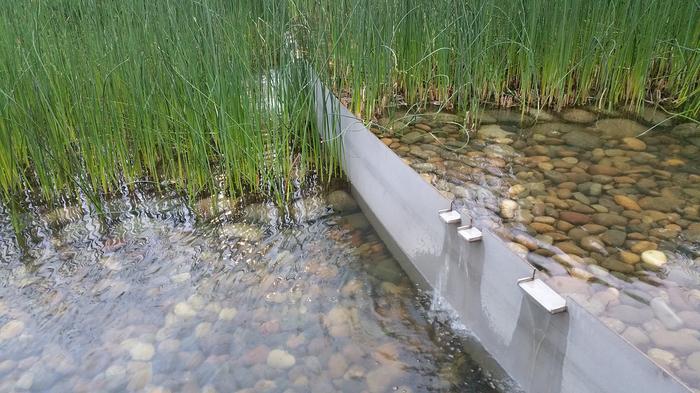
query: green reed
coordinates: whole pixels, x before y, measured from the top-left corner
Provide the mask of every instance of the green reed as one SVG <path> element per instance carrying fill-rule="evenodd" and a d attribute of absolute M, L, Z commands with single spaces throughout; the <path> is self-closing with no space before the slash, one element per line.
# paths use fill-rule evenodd
<path fill-rule="evenodd" d="M 296 56 L 289 37 L 292 10 L 287 3 L 274 0 L 229 1 L 221 0 L 146 1 L 134 0 L 57 0 L 53 1 L 4 1 L 0 11 L 0 189 L 6 201 L 30 190 L 49 200 L 80 193 L 95 196 L 146 181 L 158 184 L 171 184 L 192 196 L 221 190 L 235 196 L 251 190 L 281 199 L 288 197 L 295 179 L 304 178 L 312 169 L 326 179 L 336 171 L 336 163 L 322 147 L 312 119 L 313 93 L 307 65 Z"/>
<path fill-rule="evenodd" d="M 379 2 L 368 0 L 300 1 L 311 37 L 308 41 L 318 68 L 326 82 L 337 91 L 352 93 L 351 110 L 370 116 L 398 94 L 409 104 L 424 105 L 433 101 L 465 110 L 477 111 L 479 103 L 559 108 L 566 106 L 595 104 L 603 109 L 623 106 L 639 108 L 646 102 L 662 105 L 669 110 L 695 118 L 700 117 L 700 2 L 684 0 L 623 0 L 553 1 L 537 0 L 521 1 L 499 0 L 388 0 Z"/>
<path fill-rule="evenodd" d="M 192 196 L 222 191 L 236 196 L 252 190 L 284 201 L 294 191 L 295 181 L 315 172 L 326 181 L 337 172 L 337 148 L 323 145 L 315 127 L 312 67 L 333 91 L 348 95 L 350 110 L 368 118 L 399 98 L 418 109 L 432 102 L 456 109 L 473 122 L 482 104 L 560 108 L 571 105 L 596 105 L 602 108 L 637 107 L 649 101 L 690 118 L 700 118 L 700 11 L 697 1 L 665 0 L 512 1 L 508 0 L 239 0 L 54 0 L 0 1 L 0 174 L 0 191 L 5 201 L 26 199 L 25 193 L 37 194 L 49 201 L 81 194 L 90 199 L 144 182 L 173 186 Z"/>

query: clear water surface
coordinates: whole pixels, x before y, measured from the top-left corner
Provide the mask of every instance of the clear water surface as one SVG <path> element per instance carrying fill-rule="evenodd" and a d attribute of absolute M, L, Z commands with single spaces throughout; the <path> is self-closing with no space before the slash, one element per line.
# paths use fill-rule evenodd
<path fill-rule="evenodd" d="M 77 205 L 46 212 L 38 208 L 26 217 L 26 245 L 20 249 L 5 211 L 0 217 L 0 392 L 21 391 L 83 392 L 145 391 L 150 392 L 481 392 L 516 391 L 511 382 L 489 376 L 465 351 L 474 341 L 453 332 L 447 319 L 429 310 L 429 296 L 415 288 L 385 248 L 347 192 L 340 190 L 327 194 L 318 191 L 296 201 L 293 208 L 282 213 L 269 205 L 255 204 L 239 209 L 227 200 L 217 200 L 219 209 L 214 213 L 210 199 L 199 202 L 194 212 L 178 197 L 134 193 L 109 203 L 107 221 Z"/>

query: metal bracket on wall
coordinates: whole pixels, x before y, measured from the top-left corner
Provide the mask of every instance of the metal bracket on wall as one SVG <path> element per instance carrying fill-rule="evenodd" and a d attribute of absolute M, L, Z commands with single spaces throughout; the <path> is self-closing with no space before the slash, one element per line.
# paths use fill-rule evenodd
<path fill-rule="evenodd" d="M 470 226 L 463 226 L 458 228 L 458 234 L 464 239 L 469 242 L 474 242 L 482 240 L 482 232 L 478 229 L 474 227 Z"/>
<path fill-rule="evenodd" d="M 441 220 L 447 224 L 453 224 L 460 223 L 464 225 L 457 227 L 458 233 L 461 237 L 469 242 L 474 242 L 482 240 L 482 234 L 480 230 L 472 226 L 472 219 L 470 216 L 464 217 L 457 211 L 453 209 L 454 201 L 453 202 L 450 209 L 439 210 L 438 214 Z"/>
<path fill-rule="evenodd" d="M 541 280 L 534 277 L 535 272 L 533 269 L 533 276 L 524 278 L 518 280 L 518 286 L 531 298 L 551 314 L 561 313 L 566 311 L 566 299 L 557 293 L 545 283 Z"/>
<path fill-rule="evenodd" d="M 460 213 L 454 210 L 450 209 L 444 209 L 438 211 L 439 216 L 442 221 L 448 224 L 453 224 L 462 222 L 461 221 L 461 217 Z"/>

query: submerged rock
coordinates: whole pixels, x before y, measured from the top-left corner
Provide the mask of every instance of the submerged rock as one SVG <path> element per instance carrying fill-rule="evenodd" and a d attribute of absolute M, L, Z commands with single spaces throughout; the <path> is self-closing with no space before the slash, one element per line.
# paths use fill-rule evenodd
<path fill-rule="evenodd" d="M 491 144 L 483 149 L 483 152 L 489 157 L 499 159 L 503 159 L 507 160 L 518 155 L 518 152 L 512 147 L 508 145 L 504 144 Z M 502 167 L 506 163 L 496 160 L 489 161 L 494 164 Z"/>
<path fill-rule="evenodd" d="M 269 352 L 267 358 L 267 365 L 272 368 L 281 369 L 286 369 L 290 368 L 295 365 L 296 361 L 294 356 L 287 352 L 283 350 L 279 349 L 274 349 Z"/>
<path fill-rule="evenodd" d="M 663 349 L 670 350 L 683 354 L 688 354 L 694 352 L 700 351 L 700 340 L 695 336 L 683 331 L 672 331 L 661 329 L 650 332 L 650 337 L 654 344 Z"/>
<path fill-rule="evenodd" d="M 612 138 L 636 137 L 648 129 L 644 126 L 632 120 L 619 118 L 613 118 L 611 119 L 607 119 L 599 120 L 595 125 L 595 129 L 599 131 L 603 135 Z"/>
<path fill-rule="evenodd" d="M 489 139 L 514 138 L 515 134 L 504 129 L 497 125 L 489 124 L 480 127 L 477 131 L 477 137 L 481 139 Z"/>
<path fill-rule="evenodd" d="M 644 251 L 651 250 L 655 250 L 658 248 L 657 244 L 651 242 L 649 241 L 643 240 L 635 243 L 631 246 L 630 250 L 635 253 L 643 253 Z"/>
<path fill-rule="evenodd" d="M 513 219 L 516 215 L 517 210 L 519 206 L 514 200 L 506 199 L 500 202 L 500 213 L 502 217 L 509 219 Z"/>
<path fill-rule="evenodd" d="M 530 124 L 534 122 L 533 118 L 526 114 L 522 113 L 518 110 L 502 109 L 497 109 L 495 110 L 488 110 L 483 112 L 484 115 L 488 114 L 498 122 L 504 123 L 519 124 Z"/>
<path fill-rule="evenodd" d="M 223 321 L 229 321 L 234 319 L 238 312 L 236 308 L 230 307 L 232 308 L 223 308 L 219 311 L 218 318 Z"/>
<path fill-rule="evenodd" d="M 608 213 L 598 213 L 593 216 L 593 221 L 597 224 L 608 227 L 613 226 L 626 226 L 628 221 L 626 218 L 616 214 Z"/>
<path fill-rule="evenodd" d="M 619 305 L 610 307 L 608 310 L 609 315 L 626 323 L 636 324 L 640 324 L 645 322 L 653 318 L 653 313 L 649 308 L 645 307 L 644 308 L 631 306 L 629 305 L 621 304 Z"/>
<path fill-rule="evenodd" d="M 690 123 L 686 123 L 680 124 L 674 127 L 671 131 L 672 134 L 678 137 L 685 138 L 700 137 L 700 123 L 688 122 Z"/>
<path fill-rule="evenodd" d="M 671 309 L 664 299 L 658 297 L 651 300 L 650 305 L 657 317 L 664 325 L 668 329 L 673 330 L 678 329 L 683 326 L 683 322 L 679 316 Z"/>
<path fill-rule="evenodd" d="M 639 206 L 643 209 L 648 210 L 654 210 L 664 212 L 671 212 L 681 208 L 683 204 L 683 201 L 677 198 L 670 196 L 665 196 L 663 197 L 647 197 L 641 198 L 638 202 Z"/>
<path fill-rule="evenodd" d="M 383 365 L 369 372 L 366 376 L 366 382 L 370 393 L 382 393 L 388 391 L 394 382 L 403 376 L 406 373 L 396 365 L 391 364 L 389 365 Z"/>
<path fill-rule="evenodd" d="M 597 236 L 584 236 L 580 241 L 581 246 L 585 249 L 590 251 L 599 253 L 603 255 L 608 255 L 605 245 Z"/>
<path fill-rule="evenodd" d="M 170 279 L 173 283 L 183 283 L 189 281 L 191 278 L 191 274 L 188 272 L 182 272 L 184 273 L 179 273 L 171 276 Z M 115 270 L 117 269 L 112 269 Z"/>
<path fill-rule="evenodd" d="M 244 240 L 253 242 L 261 240 L 264 235 L 264 233 L 262 229 L 254 225 L 238 222 L 239 223 L 228 224 L 221 228 L 221 234 L 225 236 L 239 238 Z"/>
<path fill-rule="evenodd" d="M 667 126 L 669 122 L 668 123 L 669 116 L 661 107 L 655 106 L 643 106 L 639 111 L 638 116 L 646 122 L 655 125 Z M 632 112 L 635 112 L 634 108 L 630 108 Z"/>
<path fill-rule="evenodd" d="M 401 117 L 394 119 L 384 118 L 380 119 L 380 125 L 384 126 L 389 133 L 392 133 L 404 130 L 406 129 L 411 121 L 410 117 Z"/>
<path fill-rule="evenodd" d="M 695 242 L 700 242 L 700 223 L 694 223 L 690 225 L 689 225 L 684 234 L 688 240 Z"/>
<path fill-rule="evenodd" d="M 571 211 L 561 211 L 559 217 L 560 219 L 568 222 L 575 225 L 582 225 L 587 224 L 591 221 L 591 217 L 585 214 L 580 213 Z"/>
<path fill-rule="evenodd" d="M 615 202 L 619 205 L 626 209 L 626 210 L 641 211 L 641 208 L 637 202 L 631 198 L 625 195 L 615 195 L 614 198 Z"/>
<path fill-rule="evenodd" d="M 667 263 L 667 259 L 666 255 L 662 252 L 657 250 L 647 250 L 642 253 L 641 256 L 642 261 L 648 266 L 656 269 L 661 268 Z"/>
<path fill-rule="evenodd" d="M 143 362 L 135 361 L 129 363 L 127 367 L 127 372 L 129 376 L 129 381 L 127 386 L 128 390 L 135 391 L 144 389 L 146 385 L 148 385 L 152 378 L 153 373 L 152 366 L 151 362 Z"/>
<path fill-rule="evenodd" d="M 435 113 L 423 115 L 425 118 L 433 122 L 440 123 L 454 123 L 461 124 L 464 122 L 464 118 L 456 114 L 445 112 L 438 112 Z"/>
<path fill-rule="evenodd" d="M 16 320 L 12 320 L 4 324 L 0 329 L 0 342 L 14 338 L 20 335 L 23 331 L 25 327 L 24 321 Z"/>
<path fill-rule="evenodd" d="M 625 252 L 624 250 L 619 252 L 618 257 L 622 262 L 630 264 L 635 264 L 639 262 L 640 261 L 640 257 L 636 254 L 626 251 Z"/>
<path fill-rule="evenodd" d="M 604 232 L 600 235 L 600 239 L 607 245 L 615 247 L 619 247 L 623 245 L 625 241 L 627 236 L 626 232 L 618 230 L 611 229 Z"/>
<path fill-rule="evenodd" d="M 676 369 L 680 366 L 680 362 L 676 356 L 672 353 L 668 351 L 657 348 L 652 348 L 646 353 L 650 358 L 661 366 L 667 369 Z"/>
<path fill-rule="evenodd" d="M 180 302 L 175 305 L 174 310 L 174 314 L 179 317 L 184 318 L 190 318 L 196 315 L 196 312 L 188 303 L 184 302 Z"/>
<path fill-rule="evenodd" d="M 597 115 L 582 109 L 572 108 L 565 111 L 561 113 L 561 116 L 564 120 L 575 123 L 591 123 L 597 119 Z"/>
<path fill-rule="evenodd" d="M 151 360 L 155 353 L 155 349 L 152 344 L 141 342 L 136 342 L 130 348 L 129 352 L 133 360 L 140 361 L 147 361 Z"/>
<path fill-rule="evenodd" d="M 354 229 L 358 229 L 363 230 L 369 228 L 371 225 L 364 214 L 360 213 L 356 213 L 343 217 L 343 221 Z"/>
<path fill-rule="evenodd" d="M 602 143 L 599 137 L 590 133 L 582 131 L 575 130 L 567 133 L 561 137 L 569 145 L 585 149 L 593 149 L 599 147 Z"/>
<path fill-rule="evenodd" d="M 266 360 L 270 352 L 270 350 L 267 346 L 263 345 L 259 345 L 255 347 L 244 352 L 240 359 L 240 360 L 243 365 L 250 366 L 262 363 Z"/>
<path fill-rule="evenodd" d="M 340 378 L 344 376 L 348 368 L 348 364 L 346 360 L 342 354 L 336 353 L 331 355 L 328 361 L 328 371 L 331 378 Z"/>
<path fill-rule="evenodd" d="M 260 203 L 256 203 L 245 206 L 243 209 L 243 215 L 244 219 L 249 221 L 263 224 L 276 221 L 277 215 L 277 210 L 274 206 L 270 204 Z"/>
<path fill-rule="evenodd" d="M 407 133 L 401 137 L 400 142 L 404 144 L 413 144 L 418 142 L 422 140 L 425 133 L 421 131 L 414 131 Z"/>
<path fill-rule="evenodd" d="M 697 372 L 700 372 L 700 352 L 695 352 L 691 354 L 690 354 L 686 360 L 686 365 L 687 363 L 688 367 Z"/>
<path fill-rule="evenodd" d="M 609 270 L 610 270 L 622 273 L 631 273 L 635 270 L 633 265 L 628 264 L 620 261 L 614 258 L 607 258 L 601 262 L 601 266 Z"/>
<path fill-rule="evenodd" d="M 377 263 L 371 268 L 371 272 L 374 276 L 383 281 L 387 281 L 396 284 L 401 280 L 403 276 L 403 272 L 397 262 L 392 258 L 386 258 L 381 261 Z"/>
<path fill-rule="evenodd" d="M 80 219 L 84 214 L 83 210 L 81 206 L 68 206 L 57 208 L 46 214 L 47 221 L 51 224 L 62 224 L 74 221 Z"/>
<path fill-rule="evenodd" d="M 342 212 L 351 212 L 357 210 L 358 206 L 356 202 L 352 196 L 347 192 L 343 190 L 337 190 L 328 194 L 327 200 L 330 205 L 335 211 Z"/>
<path fill-rule="evenodd" d="M 527 113 L 538 121 L 551 121 L 555 119 L 554 116 L 543 109 L 541 109 L 533 107 L 529 107 L 528 109 L 527 107 Z"/>
<path fill-rule="evenodd" d="M 19 390 L 28 390 L 32 388 L 34 381 L 34 374 L 29 371 L 27 371 L 22 374 L 15 384 L 15 388 Z"/>
<path fill-rule="evenodd" d="M 643 151 L 647 149 L 647 147 L 646 143 L 639 139 L 635 137 L 625 137 L 622 141 L 626 148 L 627 148 L 634 151 Z"/>
<path fill-rule="evenodd" d="M 294 206 L 294 214 L 297 219 L 301 221 L 311 221 L 316 220 L 324 216 L 328 213 L 328 204 L 326 200 L 318 196 L 312 196 L 295 201 Z"/>
<path fill-rule="evenodd" d="M 633 326 L 629 326 L 621 335 L 626 339 L 632 344 L 636 346 L 642 346 L 647 345 L 650 341 L 649 337 L 645 333 L 642 329 Z"/>

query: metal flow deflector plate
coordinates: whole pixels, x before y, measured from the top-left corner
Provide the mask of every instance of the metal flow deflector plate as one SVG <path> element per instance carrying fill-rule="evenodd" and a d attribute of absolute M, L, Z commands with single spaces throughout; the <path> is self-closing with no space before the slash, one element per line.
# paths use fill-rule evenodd
<path fill-rule="evenodd" d="M 518 280 L 518 284 L 523 291 L 536 302 L 548 311 L 549 313 L 554 314 L 566 311 L 566 299 L 557 293 L 545 283 L 541 280 L 533 277 L 529 277 Z"/>
<path fill-rule="evenodd" d="M 439 216 L 442 221 L 448 224 L 460 223 L 461 221 L 461 217 L 460 213 L 454 210 L 448 209 L 444 210 L 439 211 Z"/>

